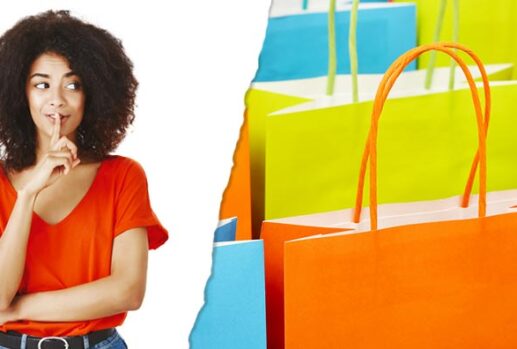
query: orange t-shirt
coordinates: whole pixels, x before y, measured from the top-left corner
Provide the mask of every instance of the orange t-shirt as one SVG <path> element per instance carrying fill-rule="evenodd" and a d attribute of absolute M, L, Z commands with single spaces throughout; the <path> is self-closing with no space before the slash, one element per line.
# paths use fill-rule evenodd
<path fill-rule="evenodd" d="M 69 215 L 56 224 L 50 225 L 43 221 L 37 214 L 33 213 L 24 274 L 19 289 L 19 294 L 24 294 L 63 289 L 90 282 L 110 275 L 113 239 L 130 228 L 147 227 L 149 244 L 149 249 L 156 249 L 168 239 L 168 233 L 162 226 L 152 210 L 150 204 L 146 177 L 142 168 L 136 161 L 120 156 L 109 156 L 101 164 L 90 188 L 87 193 Z M 95 320 L 68 322 L 49 322 L 23 321 L 8 323 L 0 326 L 0 331 L 13 330 L 35 336 L 67 336 L 82 335 L 92 331 L 114 327 L 123 323 L 127 313 L 123 313 Z M 0 237 L 4 231 L 18 195 L 0 166 Z"/>

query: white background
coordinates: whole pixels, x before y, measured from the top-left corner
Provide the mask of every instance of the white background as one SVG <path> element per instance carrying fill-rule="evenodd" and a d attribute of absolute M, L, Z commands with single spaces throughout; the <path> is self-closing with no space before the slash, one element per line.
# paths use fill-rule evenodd
<path fill-rule="evenodd" d="M 134 158 L 142 164 L 148 176 L 152 205 L 160 220 L 170 233 L 170 240 L 158 250 L 151 252 L 146 298 L 142 309 L 129 314 L 125 323 L 120 329 L 130 348 L 188 348 L 188 337 L 197 314 L 203 303 L 204 286 L 210 272 L 212 235 L 217 223 L 220 201 L 230 173 L 233 152 L 243 118 L 245 93 L 258 67 L 258 57 L 266 28 L 270 0 L 139 1 L 135 2 L 99 1 L 32 1 L 24 0 L 5 3 L 0 13 L 0 29 L 2 33 L 22 17 L 51 9 L 70 9 L 74 15 L 106 29 L 122 40 L 128 55 L 134 63 L 136 76 L 140 83 L 138 92 L 136 121 L 118 153 Z"/>

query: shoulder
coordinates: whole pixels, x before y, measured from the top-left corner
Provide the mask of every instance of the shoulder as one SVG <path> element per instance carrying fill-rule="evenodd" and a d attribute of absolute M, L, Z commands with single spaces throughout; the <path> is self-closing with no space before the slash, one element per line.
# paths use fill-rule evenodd
<path fill-rule="evenodd" d="M 137 161 L 128 157 L 117 155 L 109 155 L 102 163 L 102 171 L 114 182 L 116 187 L 120 185 L 124 187 L 130 185 L 135 185 L 140 184 L 147 185 L 147 180 L 145 172 L 141 164 Z"/>
<path fill-rule="evenodd" d="M 131 158 L 119 155 L 110 155 L 105 159 L 103 161 L 102 166 L 106 167 L 109 170 L 115 173 L 121 174 L 128 173 L 140 173 L 144 174 L 144 170 L 141 164 L 137 161 Z"/>

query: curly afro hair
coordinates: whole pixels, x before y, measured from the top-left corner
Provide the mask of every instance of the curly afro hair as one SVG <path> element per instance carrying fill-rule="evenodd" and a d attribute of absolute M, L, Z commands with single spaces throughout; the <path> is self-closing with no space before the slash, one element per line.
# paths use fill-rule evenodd
<path fill-rule="evenodd" d="M 80 78 L 85 97 L 85 105 L 83 119 L 77 130 L 76 144 L 79 150 L 79 156 L 90 161 L 100 161 L 116 148 L 125 136 L 127 128 L 134 120 L 135 95 L 138 83 L 133 74 L 133 64 L 126 55 L 121 42 L 105 30 L 84 22 L 70 15 L 69 11 L 48 11 L 37 15 L 24 18 L 0 37 L 0 148 L 3 148 L 0 156 L 6 169 L 19 171 L 36 163 L 36 129 L 31 117 L 25 91 L 25 86 L 32 63 L 42 54 L 47 53 L 57 54 L 67 59 L 71 68 Z"/>

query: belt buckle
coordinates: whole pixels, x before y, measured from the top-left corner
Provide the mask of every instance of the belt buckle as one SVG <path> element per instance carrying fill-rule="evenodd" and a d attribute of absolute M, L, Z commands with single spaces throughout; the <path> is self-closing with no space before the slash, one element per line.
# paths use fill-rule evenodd
<path fill-rule="evenodd" d="M 38 349 L 42 349 L 42 343 L 48 340 L 59 340 L 63 342 L 64 344 L 64 349 L 68 349 L 69 347 L 69 343 L 64 338 L 60 337 L 55 337 L 52 336 L 48 337 L 44 337 L 39 340 L 38 345 Z"/>

